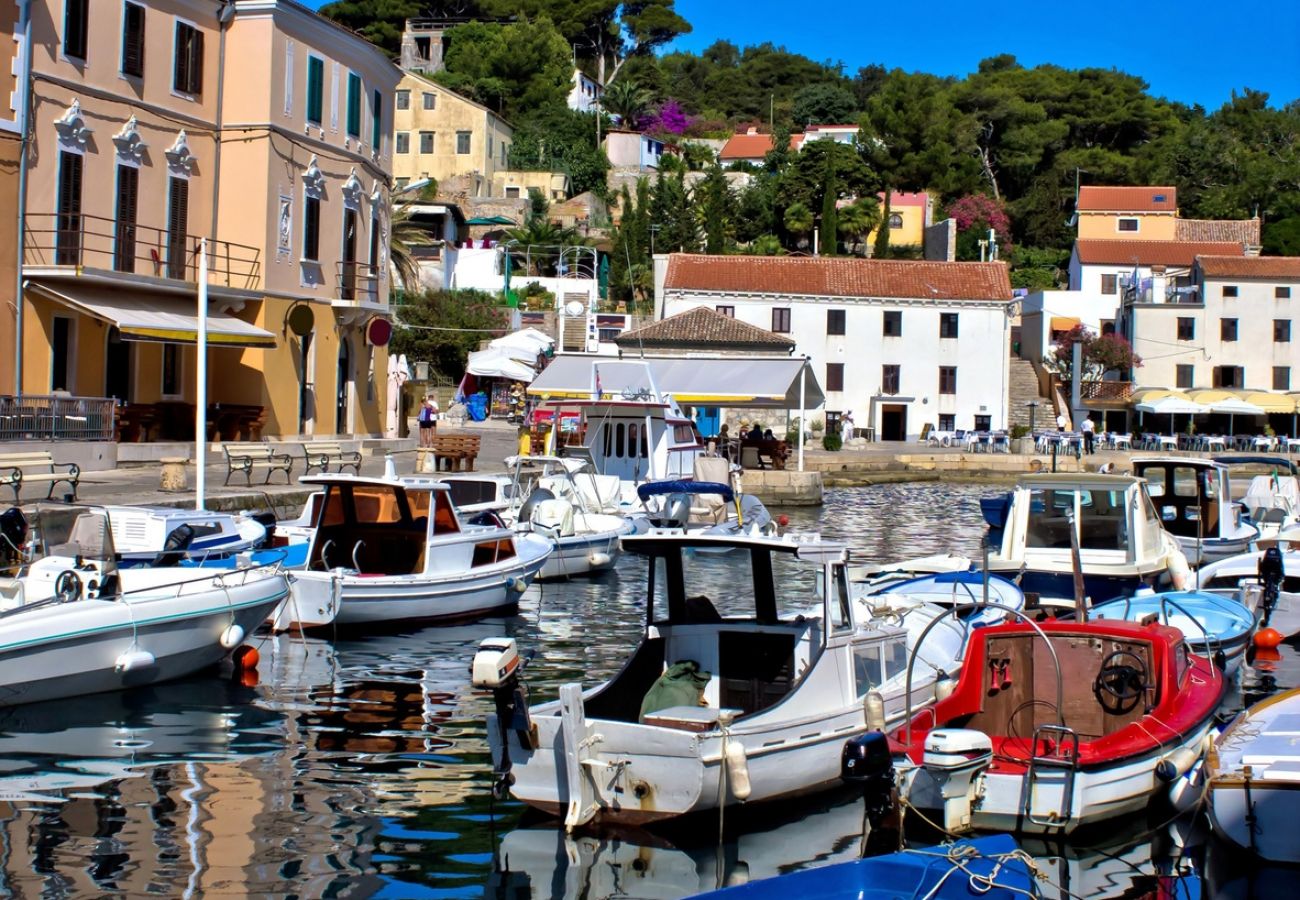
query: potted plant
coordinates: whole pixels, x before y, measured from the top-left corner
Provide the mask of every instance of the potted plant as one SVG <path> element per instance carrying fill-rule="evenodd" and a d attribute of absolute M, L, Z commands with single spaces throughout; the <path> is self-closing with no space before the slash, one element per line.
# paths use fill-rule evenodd
<path fill-rule="evenodd" d="M 1029 437 L 1030 431 L 1027 425 L 1017 424 L 1010 429 L 1010 449 L 1013 454 L 1028 455 L 1034 450 L 1033 438 Z"/>

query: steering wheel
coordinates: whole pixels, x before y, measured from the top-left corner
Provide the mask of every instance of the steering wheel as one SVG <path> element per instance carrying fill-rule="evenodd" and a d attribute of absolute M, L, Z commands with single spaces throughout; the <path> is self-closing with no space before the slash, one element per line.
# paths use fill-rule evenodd
<path fill-rule="evenodd" d="M 1142 658 L 1127 650 L 1117 650 L 1104 658 L 1093 685 L 1094 695 L 1104 710 L 1113 715 L 1122 715 L 1133 710 L 1143 698 L 1148 685 L 1148 670 Z"/>
<path fill-rule="evenodd" d="M 82 591 L 82 586 L 80 578 L 74 570 L 65 570 L 58 575 L 55 581 L 55 595 L 59 602 L 66 603 L 80 599 Z"/>

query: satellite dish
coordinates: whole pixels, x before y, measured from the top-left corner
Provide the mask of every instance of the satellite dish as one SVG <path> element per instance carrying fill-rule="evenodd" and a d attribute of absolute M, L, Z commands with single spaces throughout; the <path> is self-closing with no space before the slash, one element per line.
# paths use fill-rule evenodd
<path fill-rule="evenodd" d="M 565 315 L 571 317 L 579 317 L 585 315 L 586 311 L 586 305 L 576 300 L 571 300 L 566 303 L 564 307 Z"/>
<path fill-rule="evenodd" d="M 312 309 L 307 304 L 297 304 L 290 309 L 287 315 L 286 321 L 289 328 L 293 333 L 301 337 L 308 335 L 313 331 L 315 319 Z"/>

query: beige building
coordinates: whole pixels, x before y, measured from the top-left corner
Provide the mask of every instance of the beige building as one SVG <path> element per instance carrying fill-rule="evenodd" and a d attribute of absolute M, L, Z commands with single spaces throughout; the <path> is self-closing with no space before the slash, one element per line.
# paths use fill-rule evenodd
<path fill-rule="evenodd" d="M 447 89 L 416 73 L 406 71 L 397 87 L 394 117 L 393 173 L 399 186 L 428 178 L 441 181 L 458 176 L 472 176 L 476 196 L 490 196 L 496 174 L 507 169 L 514 129 L 490 110 Z"/>
<path fill-rule="evenodd" d="M 25 208 L 22 392 L 116 398 L 143 435 L 181 439 L 193 434 L 195 311 L 200 237 L 207 240 L 210 337 L 209 429 L 228 438 L 264 431 L 269 434 L 381 433 L 387 359 L 384 347 L 388 298 L 386 216 L 391 159 L 391 96 L 400 74 L 377 48 L 290 0 L 242 0 L 224 6 L 209 0 L 33 0 L 32 137 Z"/>
<path fill-rule="evenodd" d="M 527 199 L 532 191 L 538 192 L 552 202 L 558 202 L 569 198 L 570 184 L 568 176 L 559 172 L 511 170 L 499 170 L 493 174 L 491 196 L 510 199 L 519 198 Z"/>
<path fill-rule="evenodd" d="M 27 3 L 23 2 L 0 4 L 0 210 L 18 210 L 22 125 L 27 94 L 22 76 L 25 64 L 25 15 Z M 0 347 L 9 349 L 11 356 L 17 330 L 17 272 L 20 242 L 18 230 L 20 215 L 0 215 Z M 16 363 L 10 359 L 0 364 L 0 395 L 13 393 L 16 380 Z"/>

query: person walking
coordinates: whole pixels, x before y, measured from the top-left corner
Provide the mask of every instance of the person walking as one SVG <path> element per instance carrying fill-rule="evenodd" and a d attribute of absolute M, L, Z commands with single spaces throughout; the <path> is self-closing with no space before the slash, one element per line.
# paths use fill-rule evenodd
<path fill-rule="evenodd" d="M 1088 413 L 1081 425 L 1081 430 L 1084 441 L 1084 449 L 1086 454 L 1090 455 L 1094 455 L 1095 424 Z"/>
<path fill-rule="evenodd" d="M 426 448 L 433 446 L 439 412 L 437 401 L 433 395 L 426 395 L 418 416 L 419 432 L 419 446 Z"/>
<path fill-rule="evenodd" d="M 1066 430 L 1067 420 L 1063 412 L 1057 415 L 1056 420 L 1058 431 L 1063 433 Z"/>

